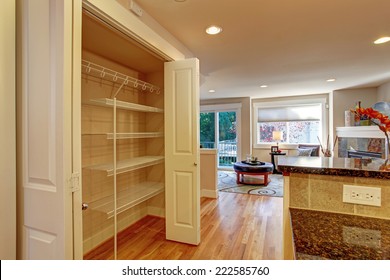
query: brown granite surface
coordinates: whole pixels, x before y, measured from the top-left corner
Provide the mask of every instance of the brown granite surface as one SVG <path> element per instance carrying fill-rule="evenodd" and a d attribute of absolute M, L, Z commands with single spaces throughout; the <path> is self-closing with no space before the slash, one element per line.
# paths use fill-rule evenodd
<path fill-rule="evenodd" d="M 363 217 L 359 216 L 308 210 L 290 208 L 291 222 L 293 231 L 293 235 L 296 259 L 318 259 L 345 260 L 390 260 L 390 220 Z"/>
<path fill-rule="evenodd" d="M 367 159 L 345 158 L 322 157 L 282 156 L 278 158 L 278 170 L 284 173 L 297 173 L 316 174 L 325 175 L 342 176 L 365 177 L 384 179 L 390 179 L 390 171 L 382 171 L 381 168 L 385 163 L 388 164 L 384 159 Z"/>

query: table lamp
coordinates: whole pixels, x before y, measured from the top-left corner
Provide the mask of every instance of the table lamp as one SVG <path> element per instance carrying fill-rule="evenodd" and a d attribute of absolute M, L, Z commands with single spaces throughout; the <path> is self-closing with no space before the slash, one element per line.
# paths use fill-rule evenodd
<path fill-rule="evenodd" d="M 278 143 L 279 141 L 283 139 L 283 131 L 273 131 L 272 134 L 273 140 L 277 141 L 276 142 L 277 150 L 279 150 Z"/>

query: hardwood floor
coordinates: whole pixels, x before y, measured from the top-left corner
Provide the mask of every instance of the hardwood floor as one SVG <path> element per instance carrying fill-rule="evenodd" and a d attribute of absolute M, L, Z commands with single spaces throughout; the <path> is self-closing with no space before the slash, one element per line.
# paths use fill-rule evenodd
<path fill-rule="evenodd" d="M 161 218 L 148 216 L 122 232 L 118 236 L 118 259 L 141 259 L 176 260 L 180 259 L 189 260 L 210 260 L 214 259 L 221 260 L 251 260 L 258 259 L 273 260 L 282 258 L 282 218 L 283 198 L 252 195 L 220 192 L 218 199 L 201 198 L 201 243 L 196 246 L 165 240 L 165 220 Z M 113 242 L 109 241 L 85 256 L 85 259 L 113 259 Z"/>

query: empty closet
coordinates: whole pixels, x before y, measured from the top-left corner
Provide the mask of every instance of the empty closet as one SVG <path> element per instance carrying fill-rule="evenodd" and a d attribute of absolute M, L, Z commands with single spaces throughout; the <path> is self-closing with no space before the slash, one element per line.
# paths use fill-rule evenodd
<path fill-rule="evenodd" d="M 82 228 L 83 256 L 87 259 L 110 259 L 121 258 L 120 238 L 127 238 L 121 232 L 139 220 L 147 221 L 148 216 L 157 216 L 164 219 L 167 239 L 196 244 L 200 242 L 199 205 L 199 143 L 197 134 L 198 96 L 198 67 L 196 59 L 169 62 L 129 36 L 113 20 L 84 9 L 82 17 L 81 105 L 81 150 Z"/>

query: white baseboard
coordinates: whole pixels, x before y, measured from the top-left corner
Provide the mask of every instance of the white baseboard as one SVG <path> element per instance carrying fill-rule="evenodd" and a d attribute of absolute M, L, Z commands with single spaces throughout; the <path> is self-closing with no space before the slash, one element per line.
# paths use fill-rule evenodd
<path fill-rule="evenodd" d="M 218 198 L 218 191 L 216 190 L 211 190 L 201 189 L 201 197 L 216 198 Z"/>

